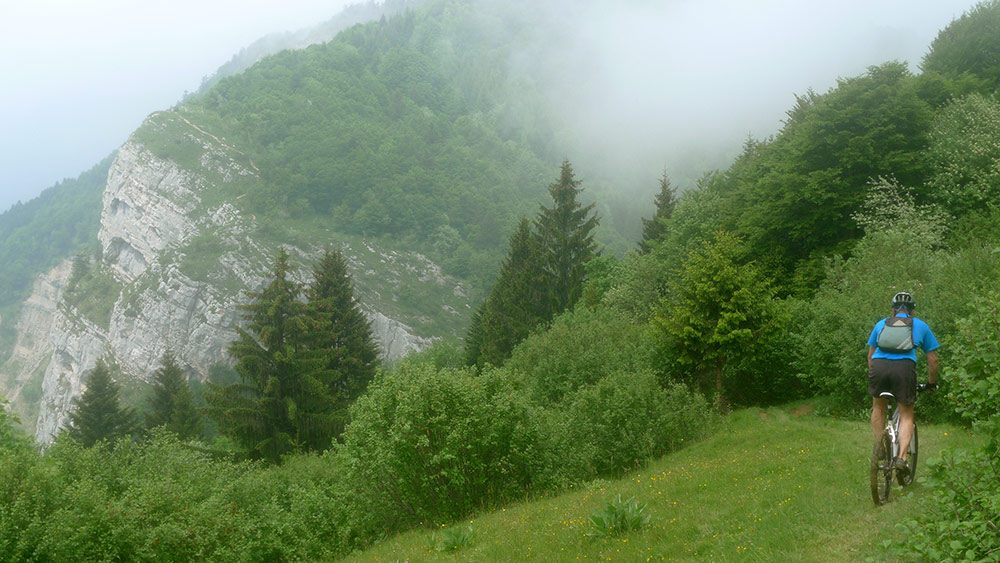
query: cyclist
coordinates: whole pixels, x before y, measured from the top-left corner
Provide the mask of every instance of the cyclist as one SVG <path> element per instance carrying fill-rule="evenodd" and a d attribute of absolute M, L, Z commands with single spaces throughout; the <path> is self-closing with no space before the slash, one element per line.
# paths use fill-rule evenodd
<path fill-rule="evenodd" d="M 925 353 L 928 366 L 928 381 L 932 388 L 937 386 L 938 360 L 936 352 L 939 343 L 926 323 L 912 316 L 916 303 L 909 293 L 899 292 L 891 299 L 893 317 L 881 320 L 875 326 L 868 340 L 869 393 L 873 398 L 871 421 L 876 440 L 884 430 L 886 421 L 887 401 L 878 395 L 887 391 L 894 395 L 898 403 L 900 418 L 899 436 L 900 456 L 893 461 L 893 467 L 899 472 L 910 472 L 906 457 L 913 429 L 914 407 L 916 396 L 916 370 L 917 360 L 915 348 L 920 347 Z M 883 336 L 887 322 L 893 328 Z"/>

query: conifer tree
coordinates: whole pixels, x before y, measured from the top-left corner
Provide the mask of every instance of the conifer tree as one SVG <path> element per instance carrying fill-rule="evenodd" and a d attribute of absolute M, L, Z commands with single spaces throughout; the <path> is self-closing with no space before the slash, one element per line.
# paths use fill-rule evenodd
<path fill-rule="evenodd" d="M 526 219 L 522 219 L 510 239 L 510 250 L 502 265 L 497 281 L 486 300 L 475 315 L 466 340 L 466 356 L 468 364 L 481 366 L 486 364 L 501 365 L 510 355 L 514 347 L 530 334 L 531 330 L 546 319 L 543 312 L 548 309 L 547 294 L 544 287 L 545 277 L 541 241 L 531 228 L 531 223 Z"/>
<path fill-rule="evenodd" d="M 148 401 L 151 410 L 145 415 L 147 429 L 163 426 L 183 439 L 199 438 L 203 430 L 203 422 L 195 406 L 192 392 L 173 352 L 168 348 L 161 357 L 161 367 L 154 372 L 153 394 Z"/>
<path fill-rule="evenodd" d="M 480 357 L 481 353 L 484 334 L 483 335 L 482 317 L 486 308 L 486 301 L 483 301 L 473 313 L 464 340 L 464 359 L 465 365 L 470 366 L 481 365 Z"/>
<path fill-rule="evenodd" d="M 206 398 L 208 405 L 206 412 L 219 426 L 220 431 L 247 449 L 251 457 L 262 458 L 278 464 L 282 455 L 301 449 L 324 447 L 324 437 L 329 438 L 333 426 L 332 405 L 327 386 L 311 375 L 307 359 L 303 354 L 308 321 L 304 304 L 299 299 L 301 287 L 289 278 L 288 253 L 282 248 L 276 256 L 272 272 L 273 280 L 260 292 L 251 293 L 252 302 L 243 307 L 246 329 L 237 327 L 238 339 L 231 344 L 229 351 L 236 361 L 234 368 L 242 382 L 224 387 L 210 386 Z"/>
<path fill-rule="evenodd" d="M 646 253 L 651 249 L 651 245 L 661 237 L 665 231 L 665 227 L 662 221 L 670 218 L 677 204 L 676 191 L 669 180 L 665 170 L 660 180 L 660 190 L 654 199 L 656 209 L 654 215 L 651 219 L 642 219 L 643 228 L 639 251 Z"/>
<path fill-rule="evenodd" d="M 378 354 L 370 324 L 355 298 L 353 286 L 345 258 L 339 250 L 329 248 L 313 269 L 313 281 L 306 292 L 309 320 L 307 362 L 313 377 L 325 383 L 334 408 L 333 436 L 339 436 L 345 423 L 348 406 L 363 393 L 374 376 L 378 363 Z"/>
<path fill-rule="evenodd" d="M 707 368 L 714 373 L 716 393 L 722 394 L 726 364 L 739 358 L 758 358 L 780 326 L 783 317 L 776 305 L 774 288 L 757 264 L 745 259 L 746 251 L 742 240 L 727 231 L 718 231 L 713 239 L 690 251 L 682 266 L 673 302 L 664 304 L 653 319 L 653 325 L 662 335 L 678 365 L 693 374 L 704 373 Z"/>
<path fill-rule="evenodd" d="M 543 319 L 547 320 L 574 306 L 581 296 L 585 277 L 585 264 L 598 253 L 593 232 L 598 224 L 597 214 L 591 214 L 594 204 L 583 207 L 577 200 L 580 190 L 580 181 L 575 179 L 570 163 L 567 159 L 562 165 L 559 179 L 548 188 L 554 205 L 550 208 L 542 207 L 536 219 L 536 228 L 543 247 L 543 263 L 546 290 L 548 294 L 547 309 L 541 312 Z"/>
<path fill-rule="evenodd" d="M 101 357 L 88 375 L 85 391 L 75 401 L 75 410 L 69 414 L 69 422 L 66 429 L 69 436 L 86 447 L 90 447 L 102 440 L 111 441 L 135 433 L 138 428 L 137 416 L 133 409 L 121 407 L 119 399 L 120 386 L 111 378 L 111 369 L 107 361 Z"/>

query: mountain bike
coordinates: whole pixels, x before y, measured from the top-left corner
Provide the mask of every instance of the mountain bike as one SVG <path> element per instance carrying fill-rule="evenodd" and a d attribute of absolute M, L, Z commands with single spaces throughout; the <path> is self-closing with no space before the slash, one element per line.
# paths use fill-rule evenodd
<path fill-rule="evenodd" d="M 897 481 L 900 486 L 906 486 L 912 483 L 916 471 L 918 455 L 918 443 L 917 426 L 915 420 L 908 450 L 907 460 L 909 467 L 909 472 L 899 472 L 894 469 L 893 462 L 900 455 L 899 432 L 899 410 L 893 402 L 895 398 L 893 394 L 888 392 L 884 392 L 879 395 L 889 401 L 886 418 L 887 422 L 884 432 L 875 442 L 871 459 L 870 472 L 871 491 L 873 500 L 876 505 L 881 505 L 887 503 L 894 472 Z M 920 384 L 916 386 L 918 392 L 936 388 L 937 384 Z"/>

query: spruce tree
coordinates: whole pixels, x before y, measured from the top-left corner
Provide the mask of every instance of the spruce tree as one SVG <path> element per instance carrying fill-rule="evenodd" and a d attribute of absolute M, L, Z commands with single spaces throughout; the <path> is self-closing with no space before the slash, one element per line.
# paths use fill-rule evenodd
<path fill-rule="evenodd" d="M 502 265 L 496 282 L 474 321 L 466 340 L 466 356 L 470 365 L 501 365 L 510 355 L 514 347 L 530 334 L 531 330 L 545 320 L 544 311 L 548 309 L 547 294 L 545 289 L 544 255 L 539 237 L 532 231 L 530 222 L 523 218 L 510 239 L 510 250 Z"/>
<path fill-rule="evenodd" d="M 482 365 L 481 356 L 484 335 L 482 319 L 486 309 L 487 297 L 473 313 L 464 340 L 464 361 L 467 366 L 471 366 Z"/>
<path fill-rule="evenodd" d="M 339 436 L 345 424 L 348 406 L 363 393 L 374 376 L 378 363 L 378 353 L 369 321 L 364 315 L 354 295 L 354 289 L 345 258 L 339 250 L 329 248 L 313 269 L 313 280 L 306 292 L 309 321 L 309 330 L 306 344 L 309 370 L 312 376 L 325 384 L 333 404 L 334 423 L 333 436 Z"/>
<path fill-rule="evenodd" d="M 301 287 L 289 278 L 288 252 L 281 248 L 276 256 L 272 272 L 273 279 L 262 291 L 250 293 L 251 303 L 243 307 L 246 328 L 237 327 L 238 336 L 228 350 L 236 361 L 234 368 L 242 382 L 224 387 L 210 385 L 206 398 L 206 412 L 218 425 L 221 433 L 230 437 L 247 449 L 250 456 L 279 463 L 282 455 L 298 450 L 324 447 L 323 439 L 329 436 L 333 426 L 332 405 L 327 386 L 310 375 L 307 358 L 303 355 L 305 335 L 308 325 L 304 303 L 299 300 Z"/>
<path fill-rule="evenodd" d="M 676 191 L 671 184 L 665 170 L 660 180 L 660 189 L 654 200 L 656 210 L 652 219 L 642 219 L 643 230 L 640 245 L 640 252 L 645 253 L 651 249 L 651 245 L 659 239 L 665 231 L 664 221 L 671 217 L 677 203 Z"/>
<path fill-rule="evenodd" d="M 541 311 L 543 319 L 548 320 L 574 306 L 581 296 L 585 277 L 585 264 L 598 253 L 593 231 L 599 223 L 596 214 L 591 214 L 595 204 L 583 206 L 576 200 L 580 192 L 580 181 L 575 179 L 570 163 L 567 159 L 562 165 L 559 179 L 548 188 L 554 205 L 550 208 L 542 207 L 536 219 L 536 228 L 543 247 L 543 266 L 545 274 L 545 284 L 548 295 L 546 310 Z"/>
<path fill-rule="evenodd" d="M 119 399 L 120 386 L 111 378 L 111 369 L 108 362 L 102 357 L 88 375 L 85 391 L 74 401 L 75 409 L 69 416 L 69 422 L 66 428 L 68 436 L 86 447 L 90 447 L 103 440 L 110 442 L 136 432 L 138 428 L 137 417 L 133 409 L 121 407 Z"/>
<path fill-rule="evenodd" d="M 195 406 L 192 392 L 173 352 L 167 349 L 161 359 L 161 367 L 154 372 L 153 394 L 148 401 L 151 410 L 145 414 L 146 427 L 151 429 L 162 426 L 186 440 L 199 437 L 203 430 L 203 422 Z"/>

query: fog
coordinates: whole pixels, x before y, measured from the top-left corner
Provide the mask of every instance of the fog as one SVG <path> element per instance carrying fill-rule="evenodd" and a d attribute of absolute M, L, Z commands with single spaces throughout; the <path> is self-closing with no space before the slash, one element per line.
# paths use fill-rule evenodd
<path fill-rule="evenodd" d="M 561 0 L 538 4 L 561 21 L 560 31 L 548 39 L 554 53 L 545 62 L 562 65 L 553 89 L 553 105 L 566 121 L 566 154 L 579 169 L 634 169 L 637 182 L 654 183 L 664 167 L 684 185 L 708 166 L 722 166 L 749 135 L 760 138 L 776 133 L 796 94 L 828 91 L 838 78 L 860 75 L 869 66 L 895 59 L 908 62 L 914 73 L 937 32 L 975 4 L 969 0 L 846 0 L 821 4 L 812 0 L 650 0 L 571 2 Z M 31 198 L 60 179 L 77 176 L 117 148 L 150 112 L 171 106 L 245 46 L 268 33 L 295 30 L 319 23 L 335 15 L 350 0 L 152 0 L 145 2 L 121 0 L 6 2 L 0 20 L 0 71 L 5 85 L 0 91 L 0 210 Z"/>
<path fill-rule="evenodd" d="M 915 74 L 937 33 L 976 4 L 970 0 L 844 0 L 837 2 L 770 0 L 723 0 L 677 2 L 569 3 L 552 11 L 565 19 L 561 38 L 563 59 L 545 61 L 560 71 L 553 106 L 572 124 L 565 136 L 579 143 L 566 149 L 577 170 L 603 171 L 625 181 L 644 182 L 651 192 L 664 168 L 679 187 L 686 188 L 707 169 L 726 166 L 738 153 L 748 136 L 761 139 L 778 132 L 797 95 L 812 89 L 820 94 L 836 86 L 837 79 L 862 75 L 868 67 L 892 60 L 904 61 Z"/>

